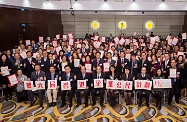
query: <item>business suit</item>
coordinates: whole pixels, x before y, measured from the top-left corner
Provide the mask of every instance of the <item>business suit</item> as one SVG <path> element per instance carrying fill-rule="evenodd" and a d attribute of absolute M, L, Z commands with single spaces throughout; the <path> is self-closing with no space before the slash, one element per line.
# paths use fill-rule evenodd
<path fill-rule="evenodd" d="M 161 63 L 162 72 L 164 72 L 165 71 L 165 73 L 162 74 L 167 78 L 168 78 L 169 75 L 169 72 L 167 72 L 171 65 L 171 60 L 168 61 L 168 63 L 166 63 L 166 61 L 164 61 Z M 167 65 L 166 65 L 167 64 Z"/>
<path fill-rule="evenodd" d="M 31 45 L 33 49 L 32 50 L 33 53 L 36 53 L 37 52 L 39 48 L 39 44 L 34 44 L 32 45 Z"/>
<path fill-rule="evenodd" d="M 41 61 L 42 61 L 46 62 L 48 59 L 48 57 L 42 57 Z"/>
<path fill-rule="evenodd" d="M 101 66 L 102 68 L 104 61 L 105 63 L 104 59 L 102 59 L 100 58 L 98 63 L 97 59 L 94 59 L 92 63 L 93 68 L 96 68 L 97 66 Z"/>
<path fill-rule="evenodd" d="M 91 52 L 88 50 L 90 49 L 82 48 L 80 50 L 83 55 L 85 52 L 87 53 Z"/>
<path fill-rule="evenodd" d="M 150 63 L 146 58 L 146 61 L 145 59 L 143 63 L 142 60 L 139 60 L 138 63 L 138 71 L 140 74 L 142 67 L 145 67 L 146 68 L 146 72 L 150 72 Z"/>
<path fill-rule="evenodd" d="M 51 64 L 51 60 L 49 59 L 48 58 L 45 64 L 45 66 L 46 72 L 50 72 L 49 69 L 51 65 L 53 65 L 55 68 L 55 72 L 58 72 L 58 62 L 55 58 L 55 60 L 52 60 L 52 64 Z"/>
<path fill-rule="evenodd" d="M 71 108 L 72 104 L 72 97 L 74 92 L 76 88 L 76 80 L 74 78 L 75 74 L 72 73 L 71 72 L 67 78 L 67 73 L 63 73 L 61 76 L 61 80 L 64 81 L 70 81 L 71 85 L 71 90 L 61 90 L 61 99 L 62 103 L 61 107 L 62 107 L 66 104 L 65 100 L 66 92 L 68 92 L 69 100 L 69 105 Z M 60 85 L 61 87 L 61 82 Z"/>
<path fill-rule="evenodd" d="M 94 79 L 103 79 L 103 81 L 104 87 L 102 88 L 94 88 L 94 86 L 93 87 L 92 92 L 91 90 L 92 96 L 93 105 L 97 104 L 96 103 L 95 97 L 97 92 L 98 91 L 99 91 L 100 97 L 100 105 L 103 105 L 104 98 L 105 84 L 104 85 L 105 74 L 101 72 L 101 74 L 98 78 L 97 73 L 93 73 L 92 76 L 92 84 L 94 85 Z"/>
<path fill-rule="evenodd" d="M 145 92 L 146 96 L 146 106 L 150 107 L 149 106 L 149 99 L 150 91 L 149 90 L 137 90 L 138 92 L 139 106 L 138 104 L 139 108 L 142 104 L 142 95 L 143 91 Z M 139 73 L 139 75 L 138 73 L 136 79 L 139 80 L 151 80 L 151 79 L 150 75 L 146 73 L 144 77 L 143 75 Z"/>
<path fill-rule="evenodd" d="M 47 90 L 47 95 L 49 103 L 50 103 L 54 102 L 56 106 L 57 93 L 59 91 L 57 89 L 53 89 L 52 91 L 52 89 L 48 89 L 48 80 L 57 80 L 57 86 L 60 86 L 59 79 L 59 75 L 56 71 L 53 75 L 50 71 L 49 73 L 46 73 L 46 84 L 47 88 L 46 86 Z M 51 92 L 52 94 L 53 92 L 53 100 L 52 97 Z"/>
<path fill-rule="evenodd" d="M 126 67 L 130 68 L 129 67 L 129 60 L 125 58 L 119 58 L 117 62 L 117 68 L 116 66 L 117 72 L 121 73 L 120 74 L 124 72 L 123 68 L 124 69 L 125 66 Z M 124 68 L 123 66 L 122 68 L 121 64 L 124 64 Z"/>
<path fill-rule="evenodd" d="M 133 74 L 131 75 L 136 76 L 138 73 L 138 60 L 134 60 L 134 63 L 132 60 L 129 62 L 130 74 Z M 137 67 L 134 65 L 137 64 Z"/>
<path fill-rule="evenodd" d="M 114 66 L 116 62 L 115 60 L 111 59 L 106 59 L 105 62 L 110 62 L 110 66 Z"/>
<path fill-rule="evenodd" d="M 106 40 L 109 44 L 109 42 L 114 42 L 113 37 L 107 37 Z"/>
<path fill-rule="evenodd" d="M 13 73 L 15 73 L 16 74 L 18 69 L 21 69 L 23 71 L 24 66 L 23 68 L 24 64 L 24 63 L 22 59 L 16 60 L 17 59 L 13 59 L 11 62 L 12 69 Z M 16 61 L 18 65 L 14 65 L 16 64 Z"/>
<path fill-rule="evenodd" d="M 31 62 L 30 63 L 27 57 L 26 59 L 25 57 L 24 62 L 26 65 L 24 68 L 24 72 L 26 76 L 30 78 L 31 76 L 31 72 L 35 71 L 34 70 L 34 66 L 32 65 L 32 61 L 33 63 L 37 60 L 35 58 L 31 58 Z"/>
<path fill-rule="evenodd" d="M 41 70 L 40 69 L 38 76 L 37 73 L 38 72 L 34 71 L 31 73 L 31 77 L 30 80 L 33 81 L 34 87 L 35 85 L 35 81 L 39 80 L 38 79 L 38 78 L 43 81 L 45 78 L 45 72 L 44 72 Z M 43 104 L 43 91 L 45 90 L 37 90 L 37 94 L 38 92 L 40 106 L 44 105 Z M 34 97 L 32 93 L 32 90 L 30 90 L 28 91 L 29 97 L 29 99 L 31 103 L 31 105 L 34 104 Z"/>
<path fill-rule="evenodd" d="M 36 60 L 35 64 L 36 62 L 36 64 L 40 64 L 41 70 L 45 72 L 46 72 L 46 66 L 45 68 L 46 62 L 42 60 L 40 61 Z"/>
<path fill-rule="evenodd" d="M 81 73 L 80 72 L 77 76 L 77 80 L 86 80 L 86 86 L 89 88 L 84 90 L 80 89 L 77 89 L 76 92 L 77 104 L 80 105 L 81 104 L 81 100 L 80 93 L 82 91 L 84 91 L 85 101 L 85 105 L 88 104 L 88 98 L 90 91 L 90 84 L 91 80 L 90 82 L 91 78 L 91 75 L 87 73 L 85 75 L 83 79 L 83 74 Z"/>

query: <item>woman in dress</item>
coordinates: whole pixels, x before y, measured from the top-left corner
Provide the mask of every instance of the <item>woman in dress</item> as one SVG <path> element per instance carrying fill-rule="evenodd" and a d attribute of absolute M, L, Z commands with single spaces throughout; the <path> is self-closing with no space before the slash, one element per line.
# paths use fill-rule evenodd
<path fill-rule="evenodd" d="M 152 59 L 151 64 L 151 76 L 155 76 L 157 72 L 157 69 L 160 69 L 161 66 L 159 61 L 157 59 L 156 55 L 152 55 L 151 58 Z"/>

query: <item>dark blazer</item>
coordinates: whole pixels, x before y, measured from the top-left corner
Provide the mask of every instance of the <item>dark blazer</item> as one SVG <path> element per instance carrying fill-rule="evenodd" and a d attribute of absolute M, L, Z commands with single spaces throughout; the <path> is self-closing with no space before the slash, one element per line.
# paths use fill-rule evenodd
<path fill-rule="evenodd" d="M 109 43 L 110 42 L 114 42 L 113 37 L 106 37 L 106 41 Z"/>
<path fill-rule="evenodd" d="M 39 62 L 37 59 L 35 63 L 38 64 L 40 64 L 41 70 L 45 72 L 46 72 L 46 68 L 45 70 L 46 66 L 45 68 L 46 62 L 42 60 Z"/>
<path fill-rule="evenodd" d="M 76 79 L 75 81 L 74 78 L 75 74 L 74 73 L 70 73 L 70 78 L 69 78 L 71 81 L 71 85 L 72 89 L 76 89 L 77 81 L 76 83 Z M 67 80 L 66 77 L 66 73 L 63 73 L 61 76 L 61 81 L 66 81 Z M 61 87 L 61 83 L 60 81 L 60 85 Z"/>
<path fill-rule="evenodd" d="M 124 67 L 121 66 L 122 62 L 120 61 L 123 59 L 119 58 L 117 62 L 117 67 L 116 68 L 119 73 L 122 73 L 122 69 L 126 67 L 130 68 L 128 67 L 130 67 L 129 64 L 129 60 L 125 58 L 124 59 Z M 123 70 L 123 72 L 124 72 L 124 71 Z"/>
<path fill-rule="evenodd" d="M 176 66 L 177 72 L 175 73 L 179 75 L 179 78 L 176 78 L 176 84 L 179 85 L 180 85 L 182 81 L 181 82 L 182 75 L 182 71 L 181 73 L 182 69 L 178 66 Z M 171 67 L 172 66 L 168 67 L 166 72 L 166 76 L 168 76 L 170 75 L 170 68 L 173 68 Z M 175 78 L 170 78 L 172 83 L 173 84 L 172 80 Z M 167 78 L 169 77 L 165 77 Z"/>
<path fill-rule="evenodd" d="M 92 67 L 95 68 L 97 67 L 97 59 L 94 59 L 92 63 Z M 99 64 L 102 68 L 104 62 L 105 62 L 103 58 L 102 60 L 100 57 Z"/>
<path fill-rule="evenodd" d="M 50 65 L 51 67 L 50 61 L 48 58 L 45 64 L 46 72 L 50 72 L 49 71 Z M 53 64 L 51 64 L 55 67 L 55 71 L 58 72 L 58 62 L 55 58 L 55 60 L 53 60 Z"/>
<path fill-rule="evenodd" d="M 144 67 L 146 67 L 146 71 L 149 72 L 150 72 L 150 61 L 146 60 L 144 62 L 142 66 L 142 60 L 139 60 L 138 65 L 139 74 L 141 72 L 141 68 Z"/>
<path fill-rule="evenodd" d="M 89 87 L 91 87 L 91 74 L 86 73 L 85 76 L 85 78 L 83 79 L 83 77 L 82 73 L 79 73 L 77 76 L 77 80 L 82 80 L 86 80 L 87 79 L 88 80 L 86 85 Z"/>
<path fill-rule="evenodd" d="M 115 60 L 111 59 L 110 65 L 114 66 L 116 62 Z M 108 59 L 106 59 L 105 62 L 108 62 Z"/>
<path fill-rule="evenodd" d="M 134 76 L 136 76 L 138 73 L 138 60 L 135 60 L 135 64 L 133 65 L 137 64 L 137 67 L 133 66 L 132 65 L 132 59 L 129 63 L 129 65 L 130 73 Z M 133 68 L 133 73 L 131 73 L 131 68 Z"/>
<path fill-rule="evenodd" d="M 126 76 L 127 75 L 123 73 L 121 76 L 121 79 L 125 81 L 133 81 L 133 75 L 131 74 L 130 73 L 127 78 Z"/>
<path fill-rule="evenodd" d="M 73 59 L 71 64 L 70 62 L 71 72 L 75 74 L 81 73 L 80 72 L 80 68 L 78 67 L 74 67 L 74 61 Z M 80 60 L 80 65 L 83 65 L 81 58 Z"/>
<path fill-rule="evenodd" d="M 26 67 L 24 67 L 24 74 L 28 77 L 30 78 L 31 76 L 31 72 L 35 71 L 34 70 L 34 66 L 28 61 L 28 58 L 26 58 L 25 57 L 24 62 L 26 65 Z M 32 57 L 32 61 L 30 62 L 34 62 L 32 63 L 36 62 L 36 59 Z"/>
<path fill-rule="evenodd" d="M 114 73 L 114 78 L 112 77 L 112 73 L 110 72 L 106 72 L 105 75 L 106 80 L 107 79 L 111 79 L 115 80 L 116 79 L 120 80 L 121 78 L 119 73 L 117 72 Z"/>
<path fill-rule="evenodd" d="M 45 72 L 41 70 L 40 71 L 38 77 L 36 75 L 36 71 L 34 71 L 31 73 L 31 77 L 30 80 L 33 81 L 34 87 L 35 85 L 35 81 L 37 81 L 39 76 L 40 79 L 42 77 L 44 81 L 45 73 Z"/>
<path fill-rule="evenodd" d="M 44 59 L 44 58 L 43 56 L 41 60 L 45 62 L 46 62 L 48 59 L 47 57 L 46 61 Z"/>
<path fill-rule="evenodd" d="M 59 75 L 59 73 L 55 72 L 54 77 L 54 81 L 56 77 L 57 80 L 57 86 L 60 86 Z M 50 71 L 49 73 L 46 73 L 46 87 L 48 84 L 48 80 L 52 80 Z M 47 86 L 46 88 L 48 88 Z"/>
<path fill-rule="evenodd" d="M 151 80 L 150 74 L 148 74 L 146 73 L 145 77 L 142 77 L 141 73 L 139 73 L 138 75 L 137 73 L 136 79 L 139 80 Z"/>
<path fill-rule="evenodd" d="M 16 63 L 16 61 L 14 58 L 11 62 L 11 66 L 13 71 L 13 73 L 17 73 L 18 68 L 19 69 L 23 70 L 24 66 L 23 68 L 24 64 L 24 63 L 22 59 L 19 59 L 19 66 L 14 64 Z"/>
<path fill-rule="evenodd" d="M 85 52 L 89 53 L 90 51 L 90 50 L 85 48 Z M 83 48 L 81 48 L 80 51 L 83 55 Z"/>
<path fill-rule="evenodd" d="M 36 43 L 34 46 L 33 50 L 31 51 L 34 53 L 36 53 L 37 52 L 39 48 L 39 44 Z M 31 44 L 31 46 L 32 46 L 32 45 Z"/>
<path fill-rule="evenodd" d="M 162 61 L 161 65 L 162 71 L 163 72 L 164 71 L 168 72 L 166 71 L 170 68 L 171 64 L 171 60 L 169 60 L 167 66 L 165 65 L 165 61 Z M 168 73 L 163 73 L 163 74 L 167 79 L 169 75 Z"/>

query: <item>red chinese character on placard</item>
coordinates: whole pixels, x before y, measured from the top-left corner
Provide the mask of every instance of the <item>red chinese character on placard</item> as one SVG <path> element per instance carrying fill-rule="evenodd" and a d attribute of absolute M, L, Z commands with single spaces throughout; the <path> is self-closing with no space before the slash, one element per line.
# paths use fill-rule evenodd
<path fill-rule="evenodd" d="M 38 86 L 38 88 L 43 88 L 43 84 L 41 83 L 39 83 Z"/>
<path fill-rule="evenodd" d="M 161 87 L 161 81 L 159 80 L 157 81 L 155 81 L 155 86 L 157 86 Z"/>
<path fill-rule="evenodd" d="M 26 83 L 27 87 L 27 88 L 31 88 L 31 83 L 29 82 Z"/>
<path fill-rule="evenodd" d="M 100 86 L 101 82 L 102 81 L 98 80 L 96 82 L 97 86 Z"/>
<path fill-rule="evenodd" d="M 63 83 L 63 87 L 64 89 L 68 89 L 68 82 L 64 82 L 66 83 Z"/>
<path fill-rule="evenodd" d="M 137 88 L 141 88 L 142 82 L 141 81 L 137 81 L 136 84 Z"/>
<path fill-rule="evenodd" d="M 117 88 L 121 88 L 121 84 L 122 86 L 121 82 L 117 82 Z"/>
<path fill-rule="evenodd" d="M 130 88 L 130 83 L 128 82 L 125 83 L 125 88 L 129 88 L 128 89 Z"/>
<path fill-rule="evenodd" d="M 145 88 L 149 89 L 150 87 L 150 82 L 145 82 L 144 88 Z"/>
<path fill-rule="evenodd" d="M 79 82 L 79 84 L 80 88 L 84 87 L 84 82 Z"/>
<path fill-rule="evenodd" d="M 55 86 L 55 81 L 50 81 L 50 88 L 56 87 Z"/>
<path fill-rule="evenodd" d="M 109 87 L 113 87 L 113 81 L 109 81 L 108 85 L 109 84 L 108 88 Z"/>

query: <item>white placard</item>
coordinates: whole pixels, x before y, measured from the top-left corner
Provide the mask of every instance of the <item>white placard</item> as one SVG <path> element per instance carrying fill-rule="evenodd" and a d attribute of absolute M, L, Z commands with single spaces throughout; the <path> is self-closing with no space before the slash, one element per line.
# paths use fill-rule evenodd
<path fill-rule="evenodd" d="M 30 40 L 25 40 L 26 46 L 30 45 L 31 44 Z"/>
<path fill-rule="evenodd" d="M 35 85 L 37 90 L 45 89 L 45 81 L 35 81 Z"/>
<path fill-rule="evenodd" d="M 114 40 L 117 45 L 119 42 L 119 38 L 117 37 L 115 37 Z"/>
<path fill-rule="evenodd" d="M 59 53 L 62 49 L 60 45 L 58 48 L 57 46 L 56 50 L 55 48 L 57 55 L 59 55 Z"/>
<path fill-rule="evenodd" d="M 153 88 L 172 88 L 171 79 L 153 79 Z"/>
<path fill-rule="evenodd" d="M 10 72 L 8 70 L 8 66 L 4 66 L 4 68 L 2 65 L 1 70 L 2 74 L 3 72 L 3 76 L 11 75 L 10 74 Z"/>
<path fill-rule="evenodd" d="M 53 46 L 56 47 L 57 47 L 57 41 L 52 41 Z"/>
<path fill-rule="evenodd" d="M 70 81 L 61 81 L 61 90 L 71 90 L 71 85 Z"/>
<path fill-rule="evenodd" d="M 27 90 L 33 90 L 34 88 L 33 81 L 24 81 L 24 89 Z"/>
<path fill-rule="evenodd" d="M 50 37 L 47 37 L 47 40 L 50 40 Z"/>
<path fill-rule="evenodd" d="M 23 59 L 27 58 L 26 52 L 24 51 L 20 53 L 20 55 Z"/>
<path fill-rule="evenodd" d="M 79 67 L 80 63 L 80 59 L 74 59 L 74 67 Z"/>
<path fill-rule="evenodd" d="M 110 64 L 109 62 L 105 62 L 107 63 L 103 63 L 103 72 L 109 72 Z"/>
<path fill-rule="evenodd" d="M 150 44 L 154 45 L 156 40 L 156 38 L 154 37 L 150 37 Z"/>
<path fill-rule="evenodd" d="M 123 38 L 121 38 L 119 42 L 120 45 L 123 45 L 125 43 L 125 39 Z"/>
<path fill-rule="evenodd" d="M 131 59 L 131 54 L 125 54 L 125 58 L 129 60 Z"/>
<path fill-rule="evenodd" d="M 67 62 L 63 63 L 62 61 L 61 68 L 62 66 L 62 71 L 65 71 L 65 68 L 64 68 L 68 63 Z"/>
<path fill-rule="evenodd" d="M 56 38 L 59 39 L 60 39 L 60 34 L 56 35 Z"/>
<path fill-rule="evenodd" d="M 81 50 L 81 44 L 77 44 L 77 48 L 80 48 Z"/>
<path fill-rule="evenodd" d="M 67 41 L 67 35 L 63 35 L 63 39 L 66 39 Z"/>
<path fill-rule="evenodd" d="M 48 80 L 48 89 L 56 89 L 57 87 L 57 80 Z"/>
<path fill-rule="evenodd" d="M 18 80 L 15 74 L 8 76 L 8 80 L 9 80 L 11 86 L 17 84 L 18 84 Z"/>
<path fill-rule="evenodd" d="M 186 33 L 182 33 L 182 39 L 186 39 Z"/>
<path fill-rule="evenodd" d="M 106 38 L 107 37 L 102 37 L 102 42 L 105 42 Z"/>
<path fill-rule="evenodd" d="M 173 45 L 176 45 L 178 42 L 178 38 L 174 38 L 172 42 Z"/>
<path fill-rule="evenodd" d="M 176 78 L 177 69 L 173 68 L 170 68 L 169 72 L 170 74 L 170 78 Z"/>
<path fill-rule="evenodd" d="M 115 82 L 114 84 L 115 80 L 113 80 L 107 79 L 106 82 L 106 89 L 115 89 L 114 86 Z"/>
<path fill-rule="evenodd" d="M 77 89 L 86 89 L 86 80 L 77 80 Z"/>
<path fill-rule="evenodd" d="M 103 88 L 103 79 L 94 79 L 94 88 Z"/>
<path fill-rule="evenodd" d="M 73 46 L 72 45 L 74 44 L 74 40 L 75 39 L 71 38 L 69 40 L 69 45 Z"/>
<path fill-rule="evenodd" d="M 101 42 L 99 41 L 94 41 L 93 44 L 95 48 L 99 48 L 101 44 Z"/>
<path fill-rule="evenodd" d="M 39 37 L 39 42 L 41 42 L 39 43 L 44 42 L 44 38 L 43 37 Z"/>
<path fill-rule="evenodd" d="M 94 39 L 94 40 L 98 40 L 99 38 L 99 36 L 95 36 Z"/>
<path fill-rule="evenodd" d="M 86 72 L 87 73 L 92 73 L 92 64 L 86 63 L 85 62 Z"/>
<path fill-rule="evenodd" d="M 73 39 L 73 34 L 71 33 L 69 33 L 68 36 L 70 39 Z"/>
<path fill-rule="evenodd" d="M 129 45 L 130 41 L 130 39 L 125 39 L 125 45 Z"/>
<path fill-rule="evenodd" d="M 33 56 L 31 57 L 36 58 L 37 55 L 39 55 L 39 53 L 33 53 Z"/>
<path fill-rule="evenodd" d="M 144 80 L 135 80 L 135 85 L 134 83 L 135 89 L 142 89 L 147 90 L 151 90 L 152 85 L 152 81 Z"/>

